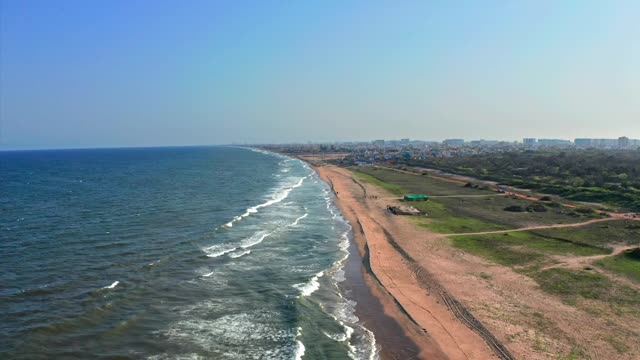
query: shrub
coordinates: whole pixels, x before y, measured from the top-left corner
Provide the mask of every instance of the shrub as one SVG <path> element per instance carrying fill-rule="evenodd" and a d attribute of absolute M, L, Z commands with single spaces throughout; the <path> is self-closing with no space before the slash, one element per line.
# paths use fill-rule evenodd
<path fill-rule="evenodd" d="M 517 205 L 512 205 L 504 208 L 504 211 L 515 212 L 524 212 L 525 210 L 526 209 L 521 206 Z"/>
<path fill-rule="evenodd" d="M 528 206 L 526 210 L 530 212 L 546 212 L 547 210 L 545 206 L 541 204 L 533 204 L 529 206 Z"/>
<path fill-rule="evenodd" d="M 632 259 L 640 261 L 640 248 L 633 248 L 635 249 L 630 249 L 625 251 L 625 256 Z"/>
<path fill-rule="evenodd" d="M 577 212 L 581 214 L 590 214 L 595 213 L 595 210 L 591 208 L 587 207 L 578 207 L 574 210 Z"/>

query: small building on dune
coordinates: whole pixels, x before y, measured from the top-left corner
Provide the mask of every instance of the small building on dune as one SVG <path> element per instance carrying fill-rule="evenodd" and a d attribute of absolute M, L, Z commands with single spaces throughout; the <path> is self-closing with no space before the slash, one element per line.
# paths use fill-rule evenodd
<path fill-rule="evenodd" d="M 426 201 L 430 198 L 426 195 L 422 194 L 408 194 L 403 197 L 403 199 L 406 201 Z"/>
<path fill-rule="evenodd" d="M 424 212 L 411 206 L 404 206 L 402 205 L 398 206 L 394 206 L 388 205 L 386 209 L 395 215 L 411 215 L 415 216 L 420 215 L 426 215 Z"/>

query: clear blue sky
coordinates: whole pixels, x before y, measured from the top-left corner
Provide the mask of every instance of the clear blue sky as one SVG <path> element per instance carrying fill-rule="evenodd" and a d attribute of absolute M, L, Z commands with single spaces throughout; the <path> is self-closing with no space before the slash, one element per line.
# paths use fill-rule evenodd
<path fill-rule="evenodd" d="M 629 136 L 640 139 L 640 1 L 344 1 L 63 1 L 0 0 L 0 148 L 132 146 L 267 142 L 361 140 L 405 137 L 437 140 L 450 137 L 473 139 L 519 139 L 524 136 L 564 138 Z"/>

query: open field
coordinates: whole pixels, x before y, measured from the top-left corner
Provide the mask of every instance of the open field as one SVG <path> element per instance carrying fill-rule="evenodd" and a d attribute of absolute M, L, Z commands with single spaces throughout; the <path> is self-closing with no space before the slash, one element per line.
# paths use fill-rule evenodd
<path fill-rule="evenodd" d="M 608 247 L 615 244 L 640 245 L 640 222 L 631 220 L 619 220 L 608 222 L 598 223 L 576 228 L 558 228 L 552 229 L 536 230 L 535 233 L 540 235 L 549 236 L 601 247 Z"/>
<path fill-rule="evenodd" d="M 584 308 L 603 311 L 602 305 L 606 303 L 604 311 L 621 315 L 626 314 L 640 315 L 640 291 L 631 287 L 612 280 L 605 275 L 582 269 L 573 269 L 553 268 L 529 274 L 540 286 L 546 292 L 558 296 L 565 302 L 571 305 L 577 305 L 582 302 L 581 306 Z M 595 302 L 589 305 L 589 301 Z"/>
<path fill-rule="evenodd" d="M 547 262 L 554 262 L 548 255 L 565 255 L 588 256 L 611 253 L 609 250 L 587 245 L 583 245 L 540 236 L 530 232 L 514 232 L 510 233 L 461 236 L 452 236 L 454 246 L 466 251 L 489 259 L 500 264 L 508 266 L 526 266 L 536 265 L 540 266 Z"/>
<path fill-rule="evenodd" d="M 589 202 L 596 202 L 629 209 L 640 212 L 640 151 L 575 150 L 562 149 L 531 152 L 512 152 L 466 156 L 456 156 L 447 158 L 416 160 L 400 160 L 398 166 L 423 167 L 433 168 L 460 175 L 477 177 L 521 188 L 531 189 L 546 194 L 555 194 L 571 200 Z"/>
<path fill-rule="evenodd" d="M 359 178 L 373 185 L 378 186 L 384 189 L 390 193 L 398 196 L 402 196 L 407 191 L 398 185 L 383 181 L 367 173 L 362 172 L 354 170 L 352 172 Z"/>
<path fill-rule="evenodd" d="M 427 217 L 414 218 L 414 220 L 418 225 L 426 228 L 434 232 L 444 234 L 453 233 L 474 232 L 500 230 L 510 229 L 511 227 L 488 221 L 477 217 L 467 216 L 455 212 L 438 200 L 430 200 L 430 201 L 415 203 L 411 205 L 427 213 Z"/>
<path fill-rule="evenodd" d="M 370 175 L 384 182 L 399 186 L 405 191 L 409 193 L 426 193 L 429 195 L 466 195 L 493 194 L 493 191 L 467 188 L 462 185 L 438 179 L 425 175 L 414 175 L 375 167 L 365 166 L 353 168 L 352 170 Z"/>
<path fill-rule="evenodd" d="M 582 214 L 570 208 L 555 206 L 548 204 L 544 205 L 545 212 L 510 212 L 503 209 L 509 206 L 518 206 L 526 208 L 535 203 L 522 198 L 507 196 L 500 196 L 492 191 L 467 188 L 460 184 L 426 176 L 416 175 L 372 167 L 359 167 L 351 170 L 354 174 L 362 180 L 384 189 L 397 196 L 409 193 L 422 193 L 433 196 L 429 201 L 412 203 L 412 205 L 427 213 L 427 218 L 415 219 L 419 225 L 438 233 L 459 233 L 509 229 L 527 226 L 534 224 L 550 224 L 575 223 L 599 217 L 593 214 Z"/>

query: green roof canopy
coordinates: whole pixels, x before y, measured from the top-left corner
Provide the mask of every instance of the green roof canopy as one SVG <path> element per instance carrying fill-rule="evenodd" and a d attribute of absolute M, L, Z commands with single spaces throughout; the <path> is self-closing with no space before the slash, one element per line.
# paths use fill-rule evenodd
<path fill-rule="evenodd" d="M 404 196 L 405 199 L 410 200 L 424 200 L 428 199 L 428 196 L 423 194 L 408 194 Z"/>

